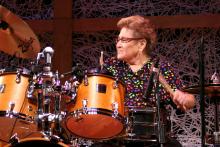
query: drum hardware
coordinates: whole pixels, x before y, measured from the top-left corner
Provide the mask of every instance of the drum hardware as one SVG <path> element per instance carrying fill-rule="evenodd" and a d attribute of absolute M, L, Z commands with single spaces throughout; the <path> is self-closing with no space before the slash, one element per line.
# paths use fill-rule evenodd
<path fill-rule="evenodd" d="M 118 81 L 119 81 L 118 77 L 116 77 L 114 82 L 113 83 L 113 87 L 114 89 L 118 88 Z"/>
<path fill-rule="evenodd" d="M 36 117 L 37 118 L 36 121 L 37 121 L 39 130 L 41 130 L 44 135 L 45 136 L 50 137 L 54 135 L 53 133 L 54 131 L 58 134 L 61 133 L 61 122 L 65 116 L 65 112 L 61 112 L 60 104 L 61 100 L 61 96 L 60 94 L 62 89 L 60 83 L 58 71 L 56 71 L 56 72 L 53 76 L 46 74 L 44 74 L 45 72 L 38 74 L 38 78 L 37 85 L 39 85 L 35 87 L 38 87 L 38 113 Z M 52 111 L 51 106 L 51 100 L 52 96 L 54 99 L 54 112 L 50 112 Z M 51 127 L 51 126 L 53 122 L 54 124 L 54 126 L 53 131 Z"/>
<path fill-rule="evenodd" d="M 118 107 L 119 107 L 117 102 L 113 102 L 112 107 L 113 113 L 112 117 L 116 118 L 118 115 Z"/>
<path fill-rule="evenodd" d="M 51 135 L 49 139 L 52 143 L 56 143 L 56 144 L 61 141 L 61 138 L 60 137 L 56 135 L 52 135 L 52 137 Z"/>
<path fill-rule="evenodd" d="M 60 109 L 61 111 L 60 103 L 61 99 L 61 95 L 60 94 L 56 94 L 55 97 L 55 111 L 54 109 L 55 117 L 54 119 L 55 125 L 54 129 L 56 133 L 60 134 L 62 131 L 61 125 L 61 121 L 62 121 L 66 114 L 65 112 L 61 112 Z"/>
<path fill-rule="evenodd" d="M 94 142 L 91 140 L 80 138 L 76 138 L 72 137 L 70 140 L 70 146 L 73 147 L 90 147 Z"/>
<path fill-rule="evenodd" d="M 6 85 L 4 84 L 0 84 L 0 93 L 3 93 Z"/>
<path fill-rule="evenodd" d="M 29 81 L 29 83 L 26 94 L 27 98 L 33 98 L 34 97 L 35 85 L 36 83 L 33 81 Z"/>
<path fill-rule="evenodd" d="M 84 81 L 84 86 L 88 86 L 89 82 L 88 84 L 88 79 L 87 70 L 85 70 Z"/>
<path fill-rule="evenodd" d="M 12 136 L 11 137 L 9 141 L 10 144 L 13 145 L 17 144 L 19 141 L 19 139 L 17 133 L 16 133 Z"/>
<path fill-rule="evenodd" d="M 79 83 L 76 77 L 77 76 L 73 76 L 72 80 L 70 81 L 65 81 L 64 86 L 62 86 L 61 91 L 62 94 L 65 95 L 69 96 L 70 98 L 67 103 L 74 102 L 76 98 L 77 94 L 77 90 Z"/>
<path fill-rule="evenodd" d="M 220 145 L 220 132 L 215 132 L 213 133 L 214 137 L 214 144 L 216 145 Z"/>
<path fill-rule="evenodd" d="M 87 99 L 83 99 L 82 102 L 82 108 L 83 112 L 82 110 L 83 114 L 87 114 L 87 110 L 88 100 Z"/>
<path fill-rule="evenodd" d="M 11 117 L 11 119 L 14 115 L 14 112 L 13 111 L 15 107 L 15 102 L 10 102 L 9 105 L 9 110 L 6 111 L 6 117 Z"/>
<path fill-rule="evenodd" d="M 16 83 L 20 83 L 21 81 L 21 70 L 18 69 L 16 73 Z"/>

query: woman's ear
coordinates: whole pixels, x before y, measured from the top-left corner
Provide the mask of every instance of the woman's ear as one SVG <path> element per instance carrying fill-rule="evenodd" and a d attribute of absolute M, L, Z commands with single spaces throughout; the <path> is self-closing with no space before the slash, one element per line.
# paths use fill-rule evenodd
<path fill-rule="evenodd" d="M 145 39 L 141 39 L 143 40 L 140 40 L 139 45 L 139 50 L 142 51 L 146 48 L 147 44 L 147 41 Z"/>

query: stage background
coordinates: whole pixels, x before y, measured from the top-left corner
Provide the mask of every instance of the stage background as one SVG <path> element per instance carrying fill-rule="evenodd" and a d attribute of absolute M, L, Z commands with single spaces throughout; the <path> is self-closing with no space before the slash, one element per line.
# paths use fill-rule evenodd
<path fill-rule="evenodd" d="M 220 56 L 220 31 L 219 27 L 186 27 L 182 28 L 158 28 L 158 43 L 153 53 L 160 57 L 162 59 L 167 60 L 174 66 L 176 71 L 186 86 L 189 86 L 199 84 L 199 68 L 198 59 L 199 61 L 198 51 L 201 44 L 201 38 L 204 37 L 205 70 L 205 83 L 208 84 L 212 75 L 215 71 L 219 72 Z M 136 14 L 147 16 L 166 16 L 220 14 L 220 0 L 122 0 L 107 0 L 103 1 L 99 0 L 74 0 L 72 7 L 72 18 L 77 21 L 78 19 L 107 18 L 118 18 Z M 72 31 L 72 66 L 79 62 L 85 69 L 98 66 L 100 53 L 103 50 L 105 58 L 115 54 L 114 37 L 118 35 L 118 30 L 103 30 L 101 31 Z M 199 100 L 201 99 L 197 95 L 197 104 L 195 108 L 184 113 L 180 113 L 171 107 L 169 107 L 171 113 L 172 129 L 173 133 L 177 135 L 179 141 L 186 147 L 193 147 L 200 146 L 201 142 L 201 121 Z M 25 21 L 38 20 L 53 20 L 54 15 L 53 8 L 53 1 L 35 0 L 0 0 L 0 4 L 7 8 Z M 206 97 L 206 109 L 205 114 L 207 134 L 212 134 L 214 127 L 214 109 L 213 105 L 208 97 Z M 42 49 L 47 46 L 53 46 L 54 35 L 52 31 L 42 32 L 35 32 L 37 35 L 41 44 Z M 7 65 L 9 60 L 12 56 L 1 51 L 0 58 L 0 67 L 3 68 Z M 20 60 L 18 58 L 14 64 L 22 64 L 25 68 L 30 68 L 30 60 Z M 96 26 L 88 26 L 90 29 Z M 64 67 L 66 63 L 61 63 Z"/>

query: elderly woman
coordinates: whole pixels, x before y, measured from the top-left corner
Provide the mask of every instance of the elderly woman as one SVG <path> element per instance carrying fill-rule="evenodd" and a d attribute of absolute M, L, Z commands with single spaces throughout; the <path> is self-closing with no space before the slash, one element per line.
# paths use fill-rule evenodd
<path fill-rule="evenodd" d="M 160 99 L 161 103 L 165 104 L 172 103 L 176 104 L 177 108 L 185 111 L 194 107 L 195 105 L 195 97 L 192 95 L 179 90 L 182 86 L 180 79 L 176 75 L 170 64 L 164 61 L 159 60 L 159 82 L 157 92 L 156 92 L 154 87 L 146 94 L 149 84 L 154 84 L 149 82 L 152 72 L 152 70 L 155 64 L 156 59 L 150 56 L 150 54 L 156 43 L 156 33 L 154 28 L 149 19 L 137 15 L 120 19 L 117 25 L 120 30 L 118 37 L 116 38 L 116 42 L 117 56 L 105 60 L 103 65 L 103 69 L 112 75 L 125 83 L 126 92 L 125 101 L 125 106 L 129 107 L 144 108 L 151 106 L 156 100 L 155 96 L 157 93 Z"/>

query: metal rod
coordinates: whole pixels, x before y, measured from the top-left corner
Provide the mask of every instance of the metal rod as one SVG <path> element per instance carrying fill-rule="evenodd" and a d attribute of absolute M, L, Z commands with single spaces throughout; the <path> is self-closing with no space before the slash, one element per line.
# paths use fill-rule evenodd
<path fill-rule="evenodd" d="M 204 79 L 205 81 L 204 74 L 204 52 L 203 54 L 204 48 L 204 39 L 202 34 L 199 50 L 198 53 L 199 51 L 199 64 L 200 80 L 200 105 L 201 121 L 201 146 L 204 147 L 205 147 L 205 132 L 206 128 L 205 123 L 205 108 L 204 91 Z"/>

